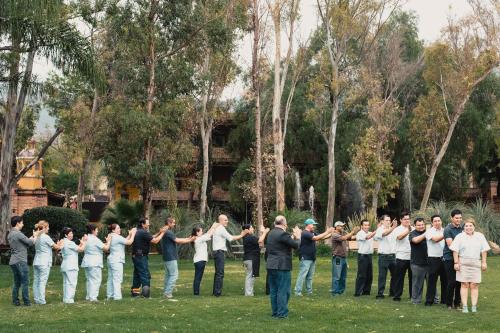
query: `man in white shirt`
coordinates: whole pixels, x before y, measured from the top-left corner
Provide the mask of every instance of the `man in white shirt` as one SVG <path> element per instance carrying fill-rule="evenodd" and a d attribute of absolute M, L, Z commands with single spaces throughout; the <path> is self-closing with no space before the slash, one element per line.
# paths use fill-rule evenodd
<path fill-rule="evenodd" d="M 220 225 L 215 231 L 213 235 L 212 248 L 215 267 L 215 271 L 213 289 L 213 295 L 217 297 L 221 295 L 222 291 L 224 274 L 224 265 L 225 253 L 227 250 L 226 241 L 236 241 L 242 238 L 247 234 L 248 230 L 242 230 L 241 234 L 237 236 L 230 235 L 226 229 L 229 221 L 226 215 L 221 214 L 218 218 L 218 222 Z"/>
<path fill-rule="evenodd" d="M 388 270 L 391 274 L 390 289 L 389 295 L 391 298 L 394 294 L 394 289 L 395 257 L 395 252 L 396 244 L 393 232 L 397 225 L 397 220 L 393 221 L 392 226 L 390 217 L 387 215 L 382 215 L 379 219 L 379 226 L 377 229 L 374 239 L 379 242 L 378 253 L 378 264 L 379 268 L 378 281 L 378 292 L 376 298 L 381 299 L 385 297 L 384 294 Z"/>
<path fill-rule="evenodd" d="M 403 293 L 405 276 L 407 273 L 409 282 L 409 293 L 410 299 L 412 292 L 412 275 L 410 263 L 411 255 L 411 248 L 408 236 L 411 230 L 410 221 L 410 215 L 407 211 L 400 214 L 400 224 L 393 232 L 394 236 L 396 239 L 396 259 L 394 293 L 394 301 L 400 301 Z"/>
<path fill-rule="evenodd" d="M 358 246 L 358 268 L 355 287 L 355 292 L 354 296 L 358 297 L 362 295 L 370 295 L 373 276 L 373 265 L 372 261 L 373 247 L 373 238 L 375 235 L 376 231 L 370 232 L 370 222 L 364 219 L 361 223 L 361 230 L 356 234 L 356 238 Z"/>
<path fill-rule="evenodd" d="M 440 277 L 441 289 L 441 304 L 446 304 L 447 279 L 443 261 L 443 249 L 445 244 L 441 218 L 438 214 L 431 217 L 432 227 L 426 231 L 426 236 L 428 255 L 428 260 L 429 266 L 427 288 L 426 299 L 425 306 L 431 306 L 434 302 L 436 292 L 437 278 Z"/>

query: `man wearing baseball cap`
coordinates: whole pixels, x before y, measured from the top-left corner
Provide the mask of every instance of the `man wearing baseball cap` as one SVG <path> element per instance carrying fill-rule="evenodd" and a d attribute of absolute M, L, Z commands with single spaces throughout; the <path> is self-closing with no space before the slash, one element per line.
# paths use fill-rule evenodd
<path fill-rule="evenodd" d="M 333 230 L 333 228 L 328 228 L 324 233 L 317 235 L 314 231 L 316 225 L 318 224 L 311 217 L 304 222 L 304 229 L 301 234 L 301 241 L 299 251 L 300 264 L 295 287 L 295 296 L 302 296 L 302 287 L 303 289 L 304 279 L 306 283 L 306 293 L 311 296 L 312 293 L 312 281 L 315 270 L 316 252 L 316 241 L 330 237 Z"/>
<path fill-rule="evenodd" d="M 347 267 L 347 263 L 346 259 L 348 251 L 348 245 L 347 241 L 351 239 L 360 229 L 357 225 L 351 232 L 346 234 L 344 230 L 345 223 L 338 221 L 334 225 L 335 230 L 332 234 L 332 281 L 331 290 L 332 296 L 340 295 L 344 292 L 346 287 Z"/>

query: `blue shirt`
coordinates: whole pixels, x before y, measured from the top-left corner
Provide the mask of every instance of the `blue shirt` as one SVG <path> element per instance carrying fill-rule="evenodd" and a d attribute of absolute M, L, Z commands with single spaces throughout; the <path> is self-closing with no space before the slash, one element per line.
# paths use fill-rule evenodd
<path fill-rule="evenodd" d="M 53 240 L 46 234 L 42 233 L 37 239 L 35 243 L 35 248 L 36 252 L 33 263 L 33 266 L 52 266 L 52 247 L 54 244 Z"/>
<path fill-rule="evenodd" d="M 126 240 L 123 236 L 113 233 L 112 232 L 111 237 L 112 237 L 110 245 L 110 250 L 109 248 L 110 253 L 107 259 L 108 263 L 125 263 L 125 246 Z"/>
<path fill-rule="evenodd" d="M 93 235 L 89 233 L 86 244 L 84 257 L 82 262 L 81 267 L 103 267 L 103 250 L 104 244 L 100 239 Z"/>
<path fill-rule="evenodd" d="M 76 270 L 77 271 L 79 270 L 78 263 L 78 246 L 72 241 L 64 238 L 64 244 L 61 253 L 62 255 L 61 272 L 72 271 Z"/>
<path fill-rule="evenodd" d="M 175 243 L 176 238 L 175 234 L 170 230 L 163 234 L 162 241 L 161 240 L 163 259 L 165 261 L 169 261 L 176 260 L 178 259 L 177 252 L 177 246 L 176 241 Z"/>
<path fill-rule="evenodd" d="M 443 232 L 445 243 L 445 245 L 443 251 L 443 260 L 447 261 L 449 260 L 453 260 L 453 254 L 451 250 L 449 248 L 446 242 L 446 239 L 450 238 L 453 240 L 459 234 L 463 231 L 463 227 L 461 225 L 457 227 L 456 227 L 451 223 L 445 227 Z"/>

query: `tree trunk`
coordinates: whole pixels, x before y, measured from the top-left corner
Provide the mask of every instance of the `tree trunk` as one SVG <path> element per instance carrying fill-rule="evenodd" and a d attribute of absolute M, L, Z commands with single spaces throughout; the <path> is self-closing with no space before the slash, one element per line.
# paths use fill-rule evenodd
<path fill-rule="evenodd" d="M 335 173 L 335 147 L 336 135 L 338 120 L 338 115 L 339 101 L 337 97 L 333 96 L 332 107 L 332 115 L 329 134 L 328 143 L 328 199 L 327 203 L 326 226 L 330 228 L 333 224 L 334 215 L 335 211 L 336 182 Z"/>
<path fill-rule="evenodd" d="M 273 14 L 273 18 L 275 29 L 275 48 L 274 71 L 274 90 L 272 116 L 273 139 L 275 163 L 276 202 L 276 212 L 284 212 L 285 208 L 285 194 L 284 173 L 283 150 L 281 119 L 280 113 L 281 109 L 281 40 L 280 42 L 281 34 L 280 21 L 281 17 L 279 13 L 280 8 L 276 8 L 276 12 Z"/>
<path fill-rule="evenodd" d="M 26 65 L 20 91 L 18 95 L 18 84 L 20 57 L 20 53 L 13 53 L 9 70 L 9 75 L 10 79 L 7 95 L 6 109 L 4 115 L 4 124 L 0 156 L 0 244 L 6 244 L 6 238 L 7 232 L 10 228 L 11 202 L 10 194 L 12 187 L 12 176 L 15 146 L 15 140 L 17 129 L 21 116 L 29 89 L 34 57 L 34 50 L 28 53 Z M 17 41 L 13 41 L 14 49 L 18 48 L 19 44 Z"/>
<path fill-rule="evenodd" d="M 260 92 L 259 63 L 260 30 L 259 4 L 257 0 L 253 0 L 253 13 L 252 17 L 253 25 L 253 36 L 252 59 L 252 91 L 255 103 L 255 134 L 256 138 L 255 157 L 256 189 L 256 209 L 257 217 L 256 226 L 258 231 L 264 230 L 263 211 L 262 175 L 262 165 L 261 120 Z"/>

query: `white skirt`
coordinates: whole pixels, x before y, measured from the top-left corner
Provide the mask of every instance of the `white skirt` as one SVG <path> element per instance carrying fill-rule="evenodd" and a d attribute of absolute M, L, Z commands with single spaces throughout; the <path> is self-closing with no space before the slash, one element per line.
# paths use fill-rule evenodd
<path fill-rule="evenodd" d="M 456 272 L 456 280 L 460 282 L 477 283 L 481 283 L 481 261 L 477 259 L 460 258 L 460 270 Z"/>

